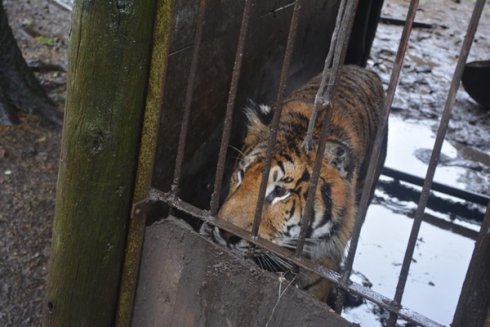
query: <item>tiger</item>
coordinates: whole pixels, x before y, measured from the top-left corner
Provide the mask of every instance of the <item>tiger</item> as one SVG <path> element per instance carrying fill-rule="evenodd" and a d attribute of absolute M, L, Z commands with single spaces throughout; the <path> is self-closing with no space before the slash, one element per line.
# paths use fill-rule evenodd
<path fill-rule="evenodd" d="M 376 133 L 381 124 L 385 97 L 381 81 L 375 73 L 357 66 L 347 65 L 341 68 L 334 97 L 326 145 L 319 176 L 319 182 L 314 198 L 314 207 L 310 225 L 307 230 L 304 248 L 304 255 L 315 262 L 335 271 L 339 271 L 341 260 L 355 224 L 358 206 Z M 326 109 L 320 111 L 313 130 L 313 149 L 308 149 L 303 145 L 315 98 L 321 79 L 318 75 L 285 98 L 283 102 L 271 168 L 269 173 L 261 222 L 258 233 L 260 237 L 292 251 L 296 249 L 301 229 L 301 220 L 305 206 L 309 184 L 316 156 L 322 119 Z M 244 143 L 230 179 L 227 195 L 216 217 L 251 232 L 268 143 L 272 116 L 271 107 L 250 102 L 244 110 L 248 123 Z M 201 229 L 201 233 L 210 236 L 214 242 L 229 248 L 233 252 L 243 257 L 250 257 L 251 253 L 255 261 L 264 268 L 272 271 L 289 270 L 294 267 L 285 260 L 269 252 L 258 249 L 248 242 L 223 230 L 205 225 Z M 331 289 L 331 283 L 317 275 L 300 269 L 293 274 L 296 286 L 307 291 L 319 300 L 326 301 Z M 386 155 L 386 133 L 375 175 L 378 179 Z"/>

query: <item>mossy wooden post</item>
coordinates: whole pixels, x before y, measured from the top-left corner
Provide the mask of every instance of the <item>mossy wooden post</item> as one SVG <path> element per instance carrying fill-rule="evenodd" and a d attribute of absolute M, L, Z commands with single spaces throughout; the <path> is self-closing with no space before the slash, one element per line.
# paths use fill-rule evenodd
<path fill-rule="evenodd" d="M 133 203 L 137 203 L 147 198 L 151 187 L 153 170 L 154 166 L 160 121 L 166 77 L 170 38 L 173 24 L 175 0 L 158 0 L 156 10 L 156 18 L 153 35 L 153 47 L 145 113 L 143 123 L 137 170 L 133 198 Z M 129 327 L 131 322 L 137 283 L 142 248 L 146 224 L 146 217 L 143 213 L 130 220 L 123 271 L 121 281 L 119 300 L 115 323 L 116 327 Z"/>
<path fill-rule="evenodd" d="M 109 326 L 114 322 L 123 257 L 131 206 L 141 126 L 144 111 L 151 53 L 151 47 L 156 0 L 145 1 L 129 0 L 109 1 L 75 0 L 71 34 L 69 61 L 69 76 L 64 126 L 48 279 L 45 322 L 47 326 Z"/>

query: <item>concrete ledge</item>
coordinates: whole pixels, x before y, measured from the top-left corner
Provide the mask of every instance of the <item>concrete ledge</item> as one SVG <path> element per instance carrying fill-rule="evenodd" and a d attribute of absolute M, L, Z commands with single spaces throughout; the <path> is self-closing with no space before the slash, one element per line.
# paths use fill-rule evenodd
<path fill-rule="evenodd" d="M 307 294 L 293 287 L 289 287 L 279 299 L 280 282 L 275 275 L 265 272 L 241 259 L 232 255 L 201 237 L 182 222 L 169 218 L 160 223 L 147 227 L 132 325 L 136 327 L 153 326 L 292 326 L 354 326 L 333 312 L 327 305 L 316 300 Z M 282 283 L 282 290 L 288 285 L 287 281 Z"/>

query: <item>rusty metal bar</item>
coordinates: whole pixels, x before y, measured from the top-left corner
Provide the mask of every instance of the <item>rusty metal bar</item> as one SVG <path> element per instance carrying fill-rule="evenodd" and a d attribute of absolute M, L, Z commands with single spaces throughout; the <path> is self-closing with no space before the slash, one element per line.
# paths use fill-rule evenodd
<path fill-rule="evenodd" d="M 194 40 L 194 44 L 190 69 L 186 90 L 183 116 L 182 121 L 177 152 L 173 177 L 173 182 L 171 188 L 173 193 L 178 194 L 179 190 L 179 186 L 182 170 L 182 165 L 184 157 L 190 115 L 193 95 L 193 92 L 197 70 L 201 42 L 207 4 L 207 0 L 200 0 L 200 4 L 199 9 L 197 23 Z"/>
<path fill-rule="evenodd" d="M 216 216 L 218 210 L 225 166 L 226 156 L 230 138 L 233 115 L 238 83 L 241 71 L 243 55 L 250 17 L 250 13 L 252 4 L 252 0 L 246 0 L 243 13 L 242 18 L 237 47 L 228 97 L 225 117 L 217 167 L 213 192 L 210 206 L 211 214 Z"/>
<path fill-rule="evenodd" d="M 332 101 L 337 85 L 337 81 L 340 73 L 340 69 L 344 61 L 347 47 L 353 24 L 356 10 L 358 4 L 358 0 L 348 0 L 345 9 L 340 29 L 340 34 L 333 58 L 333 63 L 329 79 L 329 84 L 326 93 L 325 99 L 328 101 L 323 109 L 325 110 L 315 162 L 312 174 L 309 182 L 308 193 L 304 211 L 301 220 L 301 228 L 300 235 L 296 249 L 296 256 L 301 256 L 303 251 L 307 231 L 311 221 L 311 217 L 313 213 L 314 200 L 319 178 L 321 166 L 323 162 L 323 154 L 325 151 L 326 141 L 329 131 L 329 125 L 331 117 L 331 113 L 335 105 Z"/>
<path fill-rule="evenodd" d="M 485 320 L 489 319 L 487 313 L 490 308 L 490 280 L 489 276 L 490 268 L 490 203 L 489 201 L 486 212 L 475 247 L 468 269 L 451 326 L 455 327 L 474 326 L 485 326 Z"/>
<path fill-rule="evenodd" d="M 401 269 L 394 299 L 397 304 L 401 303 L 412 258 L 423 216 L 425 208 L 427 204 L 434 175 L 439 159 L 442 146 L 456 98 L 456 94 L 460 84 L 463 71 L 478 25 L 485 4 L 485 0 L 477 0 L 467 30 L 460 52 L 448 95 L 436 137 L 425 179 L 411 231 L 403 263 Z M 395 326 L 397 318 L 395 314 L 391 313 L 388 324 Z"/>
<path fill-rule="evenodd" d="M 369 167 L 359 205 L 357 218 L 350 244 L 348 254 L 344 264 L 344 272 L 342 276 L 341 283 L 343 285 L 348 284 L 359 240 L 362 224 L 363 224 L 369 203 L 372 188 L 375 182 L 375 174 L 384 140 L 390 111 L 398 82 L 401 69 L 403 65 L 404 56 L 408 46 L 409 38 L 411 33 L 416 12 L 419 2 L 418 0 L 411 0 L 410 6 L 407 14 L 406 23 L 403 29 L 393 68 L 387 93 L 387 97 L 385 101 L 384 112 L 382 123 L 377 132 L 369 162 Z M 340 291 L 336 301 L 336 311 L 340 313 L 343 306 L 345 294 Z"/>
<path fill-rule="evenodd" d="M 223 220 L 217 218 L 209 214 L 209 212 L 198 208 L 176 197 L 174 193 L 170 192 L 166 193 L 156 189 L 152 189 L 149 194 L 149 200 L 159 202 L 163 202 L 176 209 L 192 216 L 200 219 L 207 223 L 229 232 L 249 242 L 280 256 L 298 266 L 316 274 L 338 285 L 341 278 L 340 274 L 321 265 L 304 258 L 296 256 L 288 250 L 262 238 L 252 235 L 249 232 Z M 401 317 L 411 322 L 425 326 L 435 326 L 440 327 L 443 326 L 420 314 L 402 306 L 394 305 L 390 299 L 368 288 L 356 283 L 343 286 L 344 289 L 359 295 L 368 300 L 391 312 L 394 312 Z"/>
<path fill-rule="evenodd" d="M 307 151 L 311 151 L 313 147 L 313 132 L 316 122 L 318 114 L 318 110 L 320 109 L 320 103 L 322 104 L 322 108 L 325 108 L 330 102 L 332 98 L 327 98 L 323 96 L 326 86 L 327 75 L 329 68 L 332 63 L 334 51 L 338 43 L 338 36 L 342 22 L 342 17 L 343 19 L 346 4 L 346 0 L 342 0 L 339 7 L 336 19 L 335 27 L 332 35 L 327 56 L 325 60 L 320 86 L 316 95 L 315 98 L 311 116 L 309 122 L 306 136 L 304 142 L 304 146 Z"/>
<path fill-rule="evenodd" d="M 261 221 L 266 189 L 273 156 L 274 148 L 276 141 L 278 128 L 280 120 L 280 116 L 282 111 L 282 106 L 288 75 L 289 67 L 291 62 L 299 19 L 299 14 L 301 7 L 301 0 L 295 0 L 287 42 L 285 53 L 281 69 L 279 84 L 276 100 L 273 106 L 274 115 L 269 130 L 270 130 L 270 134 L 262 176 L 257 202 L 252 230 L 252 236 L 257 237 L 258 232 Z"/>

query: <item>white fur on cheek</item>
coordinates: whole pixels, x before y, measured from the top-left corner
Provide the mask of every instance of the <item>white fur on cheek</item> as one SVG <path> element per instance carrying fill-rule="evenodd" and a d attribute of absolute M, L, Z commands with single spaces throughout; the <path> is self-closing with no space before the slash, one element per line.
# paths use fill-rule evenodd
<path fill-rule="evenodd" d="M 238 171 L 237 174 L 237 188 L 242 182 L 242 174 L 244 174 L 240 171 Z"/>
<path fill-rule="evenodd" d="M 273 205 L 278 202 L 283 200 L 289 197 L 292 194 L 289 192 L 287 193 L 283 196 L 281 197 L 277 197 L 273 199 L 272 204 Z"/>

